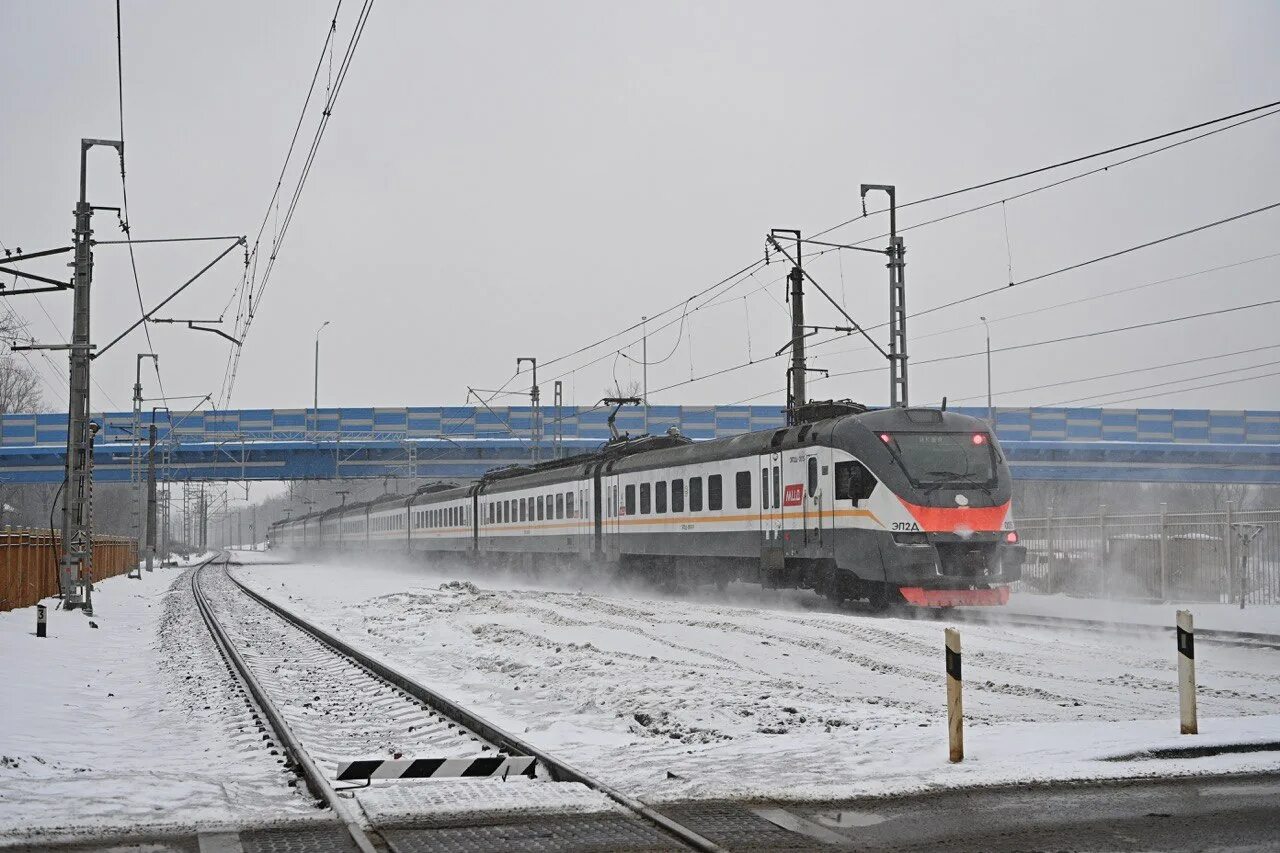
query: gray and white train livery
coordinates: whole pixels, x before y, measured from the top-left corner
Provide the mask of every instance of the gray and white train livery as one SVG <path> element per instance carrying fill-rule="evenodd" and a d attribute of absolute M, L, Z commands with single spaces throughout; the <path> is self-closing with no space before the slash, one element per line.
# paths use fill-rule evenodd
<path fill-rule="evenodd" d="M 297 550 L 378 550 L 451 556 L 552 570 L 568 561 L 649 578 L 660 584 L 754 582 L 769 587 L 809 587 L 833 599 L 866 598 L 877 604 L 899 601 L 926 606 L 1005 604 L 1010 583 L 1020 578 L 1024 554 L 1011 515 L 1011 479 L 1006 461 L 986 422 L 957 413 L 927 408 L 867 409 L 847 406 L 831 409 L 835 416 L 783 428 L 694 443 L 677 433 L 611 441 L 595 452 L 532 466 L 497 470 L 470 486 L 427 486 L 411 496 L 396 496 L 320 512 L 272 525 L 271 546 Z"/>

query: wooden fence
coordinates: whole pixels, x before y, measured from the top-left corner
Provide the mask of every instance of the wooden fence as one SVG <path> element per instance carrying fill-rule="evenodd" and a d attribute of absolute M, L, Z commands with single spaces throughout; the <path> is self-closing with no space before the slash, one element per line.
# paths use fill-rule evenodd
<path fill-rule="evenodd" d="M 0 611 L 35 605 L 42 599 L 59 594 L 54 544 L 61 542 L 59 535 L 52 536 L 48 530 L 6 528 L 0 534 Z M 99 536 L 93 539 L 93 577 L 95 581 L 123 574 L 138 565 L 137 542 L 127 536 Z"/>

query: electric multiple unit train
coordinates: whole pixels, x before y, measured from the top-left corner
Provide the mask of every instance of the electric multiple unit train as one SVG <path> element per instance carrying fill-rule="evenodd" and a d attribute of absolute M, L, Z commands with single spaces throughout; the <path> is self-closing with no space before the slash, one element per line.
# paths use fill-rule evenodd
<path fill-rule="evenodd" d="M 986 421 L 930 407 L 869 410 L 856 404 L 827 404 L 816 419 L 782 428 L 695 443 L 672 429 L 668 435 L 615 439 L 595 452 L 534 465 L 495 470 L 472 485 L 428 485 L 417 492 L 319 512 L 271 525 L 271 547 L 299 550 L 390 550 L 418 555 L 450 555 L 550 572 L 572 560 L 597 570 L 634 574 L 669 586 L 744 581 L 774 588 L 811 588 L 834 600 L 867 599 L 878 605 L 901 601 L 922 606 L 986 605 L 1007 603 L 1010 583 L 1019 579 L 1025 554 L 1011 516 L 1011 480 L 1007 463 Z"/>

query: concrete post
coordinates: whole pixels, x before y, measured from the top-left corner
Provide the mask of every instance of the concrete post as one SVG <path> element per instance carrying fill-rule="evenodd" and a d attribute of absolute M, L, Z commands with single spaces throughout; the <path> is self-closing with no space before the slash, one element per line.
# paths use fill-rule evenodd
<path fill-rule="evenodd" d="M 1190 611 L 1180 610 L 1176 614 L 1180 713 L 1180 729 L 1182 734 L 1198 734 L 1196 700 L 1193 618 Z"/>

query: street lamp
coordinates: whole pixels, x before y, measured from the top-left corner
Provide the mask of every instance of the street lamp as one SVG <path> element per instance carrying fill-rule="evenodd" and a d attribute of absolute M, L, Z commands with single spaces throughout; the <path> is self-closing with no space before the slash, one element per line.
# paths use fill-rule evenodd
<path fill-rule="evenodd" d="M 980 319 L 983 323 L 986 331 L 986 359 L 987 381 L 987 419 L 994 432 L 995 426 L 994 412 L 992 398 L 991 346 L 989 324 L 986 316 L 981 316 Z"/>
<path fill-rule="evenodd" d="M 324 328 L 330 325 L 330 321 L 325 321 L 317 330 L 315 336 L 315 351 L 314 374 L 313 401 L 313 432 L 318 431 L 318 376 L 320 344 L 320 334 Z"/>

